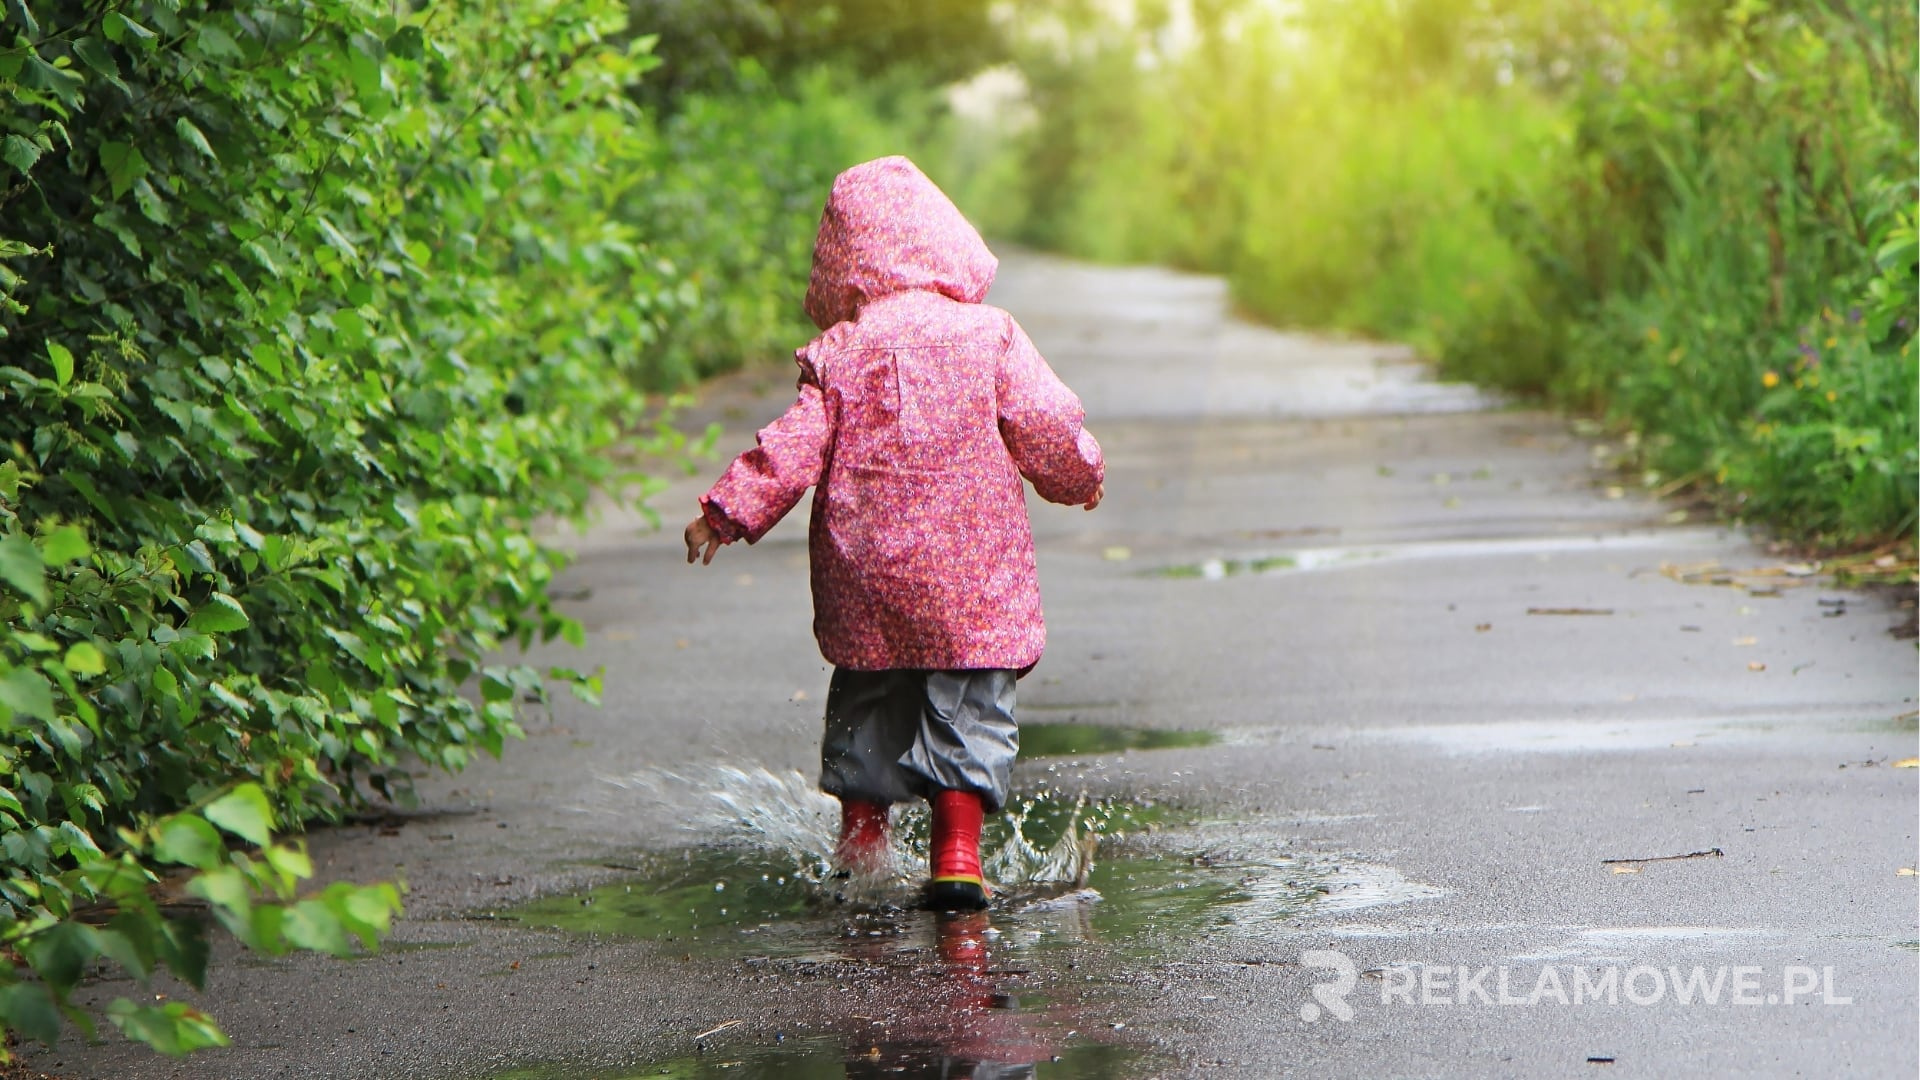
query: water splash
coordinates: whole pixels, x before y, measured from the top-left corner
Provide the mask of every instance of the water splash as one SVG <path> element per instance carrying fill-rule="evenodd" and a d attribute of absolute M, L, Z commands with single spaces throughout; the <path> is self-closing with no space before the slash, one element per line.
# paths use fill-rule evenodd
<path fill-rule="evenodd" d="M 698 843 L 746 846 L 791 863 L 796 880 L 840 899 L 883 906 L 907 903 L 906 892 L 918 888 L 927 875 L 930 820 L 926 805 L 917 802 L 895 806 L 889 854 L 883 865 L 868 874 L 848 875 L 836 864 L 833 853 L 837 838 L 840 801 L 819 791 L 813 780 L 798 771 L 713 765 L 693 770 L 649 770 L 609 781 L 622 792 L 675 809 L 683 827 Z M 1005 891 L 1062 884 L 1084 886 L 1101 835 L 1142 825 L 1147 815 L 1138 807 L 1044 794 L 1019 798 L 985 824 L 982 841 L 983 871 L 994 886 Z"/>

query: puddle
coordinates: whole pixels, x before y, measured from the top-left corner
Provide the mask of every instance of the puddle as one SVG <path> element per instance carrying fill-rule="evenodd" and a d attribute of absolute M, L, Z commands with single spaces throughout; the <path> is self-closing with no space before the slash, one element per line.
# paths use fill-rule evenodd
<path fill-rule="evenodd" d="M 870 880 L 836 878 L 829 859 L 838 806 L 800 774 L 718 767 L 694 774 L 647 773 L 618 783 L 627 795 L 667 797 L 683 810 L 695 842 L 681 849 L 633 856 L 623 864 L 631 877 L 501 911 L 494 916 L 562 933 L 657 941 L 676 954 L 734 964 L 785 989 L 805 989 L 806 1036 L 780 1037 L 802 1017 L 790 1010 L 724 1021 L 691 1055 L 608 1071 L 566 1062 L 491 1074 L 492 1080 L 532 1080 L 589 1075 L 615 1080 L 625 1077 L 1105 1077 L 1153 1070 L 1129 1027 L 1137 972 L 1172 957 L 1248 948 L 1295 934 L 1291 924 L 1304 917 L 1437 896 L 1439 889 L 1407 881 L 1389 867 L 1287 849 L 1275 822 L 1208 821 L 1150 801 L 1096 800 L 1053 792 L 1030 794 L 990 820 L 983 836 L 983 865 L 995 891 L 990 911 L 945 917 L 916 907 L 926 871 L 926 811 L 917 804 L 896 809 L 893 866 Z M 709 797 L 690 797 L 690 783 Z"/>
<path fill-rule="evenodd" d="M 1297 918 L 1436 896 L 1439 890 L 1406 881 L 1388 868 L 1300 859 L 1130 854 L 1098 862 L 1084 882 L 1000 884 L 991 913 L 997 930 L 1031 946 L 1074 945 L 1097 941 L 1131 950 L 1179 943 L 1222 932 L 1252 933 Z M 837 897 L 832 886 L 808 881 L 766 853 L 726 848 L 690 850 L 643 860 L 644 878 L 533 901 L 502 914 L 527 925 L 575 933 L 665 941 L 694 952 L 826 958 L 845 940 L 901 949 L 924 948 L 934 916 L 915 909 L 917 888 L 903 888 L 881 902 Z"/>
<path fill-rule="evenodd" d="M 1217 732 L 1202 730 L 1181 730 L 1129 727 L 1073 722 L 1028 722 L 1019 726 L 1020 754 L 1021 758 L 1105 754 L 1125 751 L 1208 746 L 1220 742 L 1220 736 Z"/>
<path fill-rule="evenodd" d="M 1716 546 L 1725 543 L 1724 534 L 1710 528 L 1637 532 L 1598 536 L 1575 536 L 1446 541 L 1300 549 L 1243 559 L 1211 559 L 1189 564 L 1179 564 L 1146 571 L 1146 575 L 1166 578 L 1212 580 L 1251 575 L 1328 570 L 1396 561 L 1531 556 L 1546 562 L 1556 555 Z"/>
<path fill-rule="evenodd" d="M 754 1044 L 732 1045 L 625 1070 L 592 1070 L 587 1073 L 601 1080 L 638 1080 L 664 1077 L 673 1080 L 835 1080 L 874 1077 L 924 1077 L 1011 1080 L 1103 1080 L 1108 1077 L 1134 1075 L 1144 1060 L 1140 1051 L 1121 1045 L 1082 1045 L 1066 1047 L 1039 1060 L 997 1060 L 976 1052 L 994 1048 L 882 1041 L 845 1041 L 833 1038 L 798 1038 Z M 576 1066 L 537 1066 L 492 1074 L 490 1080 L 575 1080 L 584 1073 Z M 1006 1056 L 1017 1059 L 1031 1056 L 1017 1053 Z"/>
<path fill-rule="evenodd" d="M 995 887 L 994 928 L 1035 946 L 1099 941 L 1130 950 L 1187 942 L 1225 932 L 1255 935 L 1294 918 L 1439 895 L 1437 889 L 1406 881 L 1390 868 L 1279 849 L 1270 829 L 1250 828 L 1246 822 L 1210 823 L 1153 803 L 1043 795 L 1026 796 L 986 823 L 982 846 L 984 872 Z M 578 933 L 665 941 L 688 951 L 712 954 L 826 957 L 849 938 L 880 947 L 924 948 L 932 917 L 918 910 L 926 870 L 927 814 L 922 804 L 896 808 L 892 865 L 883 873 L 859 880 L 835 877 L 830 857 L 837 804 L 791 775 L 736 771 L 714 801 L 728 810 L 719 841 L 638 856 L 622 864 L 633 876 L 577 893 L 542 898 L 499 914 L 528 925 Z"/>

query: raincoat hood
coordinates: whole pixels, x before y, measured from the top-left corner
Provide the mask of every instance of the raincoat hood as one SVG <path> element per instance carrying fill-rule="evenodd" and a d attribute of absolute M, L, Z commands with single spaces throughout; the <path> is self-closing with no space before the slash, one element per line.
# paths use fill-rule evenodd
<path fill-rule="evenodd" d="M 896 292 L 931 290 L 963 303 L 979 303 L 986 297 L 998 264 L 979 234 L 941 190 L 906 157 L 894 156 L 859 164 L 838 175 L 832 187 L 817 236 L 805 311 L 821 330 L 855 318 L 864 304 Z"/>

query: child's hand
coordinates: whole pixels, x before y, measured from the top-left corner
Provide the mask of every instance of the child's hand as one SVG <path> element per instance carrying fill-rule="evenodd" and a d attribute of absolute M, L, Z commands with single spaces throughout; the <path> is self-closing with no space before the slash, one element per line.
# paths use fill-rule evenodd
<path fill-rule="evenodd" d="M 1104 496 L 1104 483 L 1100 483 L 1092 496 L 1084 505 L 1084 510 L 1091 511 L 1095 509 L 1101 502 Z"/>
<path fill-rule="evenodd" d="M 704 516 L 693 520 L 687 527 L 684 533 L 684 539 L 687 546 L 687 561 L 690 565 L 700 556 L 702 565 L 710 564 L 723 539 L 713 529 Z M 704 545 L 704 557 L 701 557 L 701 550 Z"/>

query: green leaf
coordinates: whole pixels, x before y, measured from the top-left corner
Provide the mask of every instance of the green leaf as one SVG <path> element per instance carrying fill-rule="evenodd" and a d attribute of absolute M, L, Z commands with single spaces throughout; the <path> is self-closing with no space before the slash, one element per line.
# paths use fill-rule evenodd
<path fill-rule="evenodd" d="M 353 955 L 353 946 L 338 917 L 321 901 L 305 900 L 286 908 L 282 929 L 285 939 L 295 947 L 340 956 Z"/>
<path fill-rule="evenodd" d="M 30 938 L 23 944 L 22 952 L 35 970 L 62 996 L 77 983 L 85 968 L 101 951 L 93 928 L 79 922 L 61 922 Z"/>
<path fill-rule="evenodd" d="M 93 552 L 83 530 L 77 525 L 64 525 L 50 530 L 41 541 L 41 552 L 45 565 L 58 566 L 86 558 Z"/>
<path fill-rule="evenodd" d="M 79 38 L 72 43 L 72 50 L 90 69 L 108 79 L 118 81 L 120 74 L 118 66 L 109 50 L 96 38 L 88 36 Z"/>
<path fill-rule="evenodd" d="M 131 41 L 145 43 L 154 41 L 157 36 L 153 31 L 127 17 L 119 11 L 110 11 L 103 20 L 103 29 L 109 39 L 118 44 L 125 44 Z"/>
<path fill-rule="evenodd" d="M 186 116 L 180 116 L 175 123 L 175 129 L 180 138 L 190 147 L 210 161 L 218 161 L 217 155 L 203 133 Z"/>
<path fill-rule="evenodd" d="M 418 26 L 407 26 L 401 28 L 388 38 L 385 44 L 386 51 L 393 56 L 403 59 L 417 59 L 422 56 L 424 49 L 424 33 Z"/>
<path fill-rule="evenodd" d="M 137 1004 L 126 999 L 117 999 L 107 1009 L 109 1019 L 127 1038 L 147 1045 L 158 1052 L 171 1057 L 181 1057 L 200 1049 L 230 1045 L 228 1039 L 211 1017 L 180 1002 L 168 1002 L 160 1006 Z"/>
<path fill-rule="evenodd" d="M 57 1042 L 61 1027 L 59 1014 L 45 986 L 31 983 L 14 983 L 0 988 L 0 1024 L 27 1037 L 50 1046 Z"/>
<path fill-rule="evenodd" d="M 203 22 L 198 29 L 196 44 L 204 55 L 236 60 L 244 58 L 244 54 L 236 41 L 219 26 L 211 22 Z"/>
<path fill-rule="evenodd" d="M 74 369 L 74 358 L 70 350 L 57 342 L 47 341 L 46 350 L 53 366 L 57 384 L 64 387 L 71 382 Z"/>
<path fill-rule="evenodd" d="M 9 0 L 8 6 L 14 17 L 18 19 L 30 38 L 38 38 L 41 33 L 40 28 L 25 0 Z"/>
<path fill-rule="evenodd" d="M 123 912 L 113 918 L 107 928 L 97 931 L 96 937 L 101 954 L 113 960 L 130 975 L 143 980 L 151 976 L 154 967 L 150 933 L 139 925 L 139 919 L 129 913 Z"/>
<path fill-rule="evenodd" d="M 113 194 L 116 199 L 125 195 L 133 186 L 135 182 L 145 177 L 150 170 L 150 166 L 138 148 L 124 142 L 110 141 L 102 144 L 99 152 L 100 160 L 110 179 Z"/>
<path fill-rule="evenodd" d="M 157 923 L 154 941 L 156 957 L 169 968 L 174 975 L 196 988 L 204 986 L 210 947 L 200 922 L 192 920 L 167 920 Z"/>
<path fill-rule="evenodd" d="M 191 629 L 208 633 L 228 633 L 250 626 L 250 620 L 238 602 L 228 594 L 215 592 L 207 603 L 194 612 L 187 625 Z"/>
<path fill-rule="evenodd" d="M 54 719 L 55 713 L 49 680 L 37 670 L 24 667 L 15 667 L 0 676 L 0 724 L 6 724 L 13 716 L 23 714 L 48 723 Z"/>
<path fill-rule="evenodd" d="M 176 676 L 168 669 L 164 667 L 156 667 L 153 671 L 151 678 L 153 687 L 165 698 L 176 702 L 180 701 L 180 687 Z"/>
<path fill-rule="evenodd" d="M 362 887 L 341 883 L 328 891 L 338 897 L 337 911 L 344 925 L 369 947 L 374 945 L 378 937 L 390 931 L 392 916 L 401 909 L 397 892 L 391 885 L 384 884 Z"/>
<path fill-rule="evenodd" d="M 514 695 L 514 688 L 510 680 L 503 674 L 490 670 L 482 673 L 481 689 L 483 701 L 490 702 L 510 701 Z"/>
<path fill-rule="evenodd" d="M 168 818 L 160 824 L 153 848 L 153 857 L 158 861 L 189 866 L 207 871 L 221 864 L 225 856 L 225 849 L 217 831 L 205 820 L 195 814 L 183 813 Z"/>
<path fill-rule="evenodd" d="M 15 533 L 0 538 L 0 581 L 5 581 L 35 603 L 46 603 L 47 595 L 44 579 L 44 564 L 39 550 L 26 535 Z"/>
<path fill-rule="evenodd" d="M 274 817 L 268 798 L 258 784 L 246 783 L 207 806 L 204 811 L 205 817 L 215 825 L 258 846 L 265 847 L 270 843 Z"/>
<path fill-rule="evenodd" d="M 381 65 L 379 59 L 363 49 L 356 47 L 349 50 L 348 69 L 350 78 L 354 85 L 358 96 L 362 99 L 371 99 L 380 94 L 382 87 Z"/>
<path fill-rule="evenodd" d="M 297 847 L 285 844 L 278 844 L 267 848 L 264 853 L 266 860 L 273 869 L 286 878 L 297 879 L 310 878 L 314 872 L 310 856 L 303 850 Z"/>
<path fill-rule="evenodd" d="M 250 947 L 261 947 L 254 935 L 254 914 L 253 892 L 244 873 L 238 867 L 227 865 L 195 875 L 186 887 L 188 892 L 207 900 L 212 904 L 221 923 Z"/>
<path fill-rule="evenodd" d="M 37 55 L 29 54 L 21 67 L 20 81 L 30 87 L 50 93 L 71 109 L 80 105 L 79 95 L 82 79 L 77 74 L 53 66 Z"/>
<path fill-rule="evenodd" d="M 63 662 L 68 670 L 76 674 L 89 676 L 103 674 L 106 669 L 105 657 L 97 647 L 90 642 L 82 641 L 74 644 L 67 650 Z"/>
<path fill-rule="evenodd" d="M 42 153 L 39 147 L 27 139 L 17 134 L 9 134 L 0 140 L 0 158 L 23 174 L 28 173 L 41 157 Z"/>

